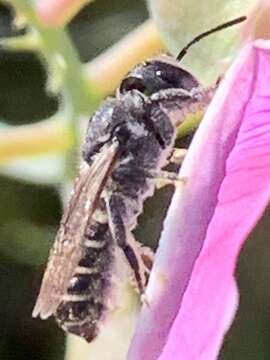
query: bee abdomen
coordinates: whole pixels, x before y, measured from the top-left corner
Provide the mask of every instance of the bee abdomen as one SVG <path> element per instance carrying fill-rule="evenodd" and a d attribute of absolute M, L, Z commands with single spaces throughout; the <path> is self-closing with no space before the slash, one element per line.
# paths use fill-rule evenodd
<path fill-rule="evenodd" d="M 93 221 L 87 230 L 85 235 L 83 256 L 78 265 L 75 274 L 71 280 L 67 293 L 63 296 L 63 300 L 57 310 L 55 316 L 58 323 L 64 330 L 85 338 L 89 342 L 93 340 L 98 334 L 100 321 L 107 309 L 106 303 L 107 293 L 110 289 L 111 283 L 111 267 L 113 263 L 113 243 L 107 223 L 101 223 Z"/>
<path fill-rule="evenodd" d="M 62 303 L 57 310 L 56 319 L 59 325 L 66 331 L 82 337 L 86 339 L 86 341 L 90 342 L 98 335 L 99 329 L 98 325 L 99 321 L 105 310 L 104 304 L 99 302 L 95 302 L 90 297 L 87 301 L 65 302 Z"/>

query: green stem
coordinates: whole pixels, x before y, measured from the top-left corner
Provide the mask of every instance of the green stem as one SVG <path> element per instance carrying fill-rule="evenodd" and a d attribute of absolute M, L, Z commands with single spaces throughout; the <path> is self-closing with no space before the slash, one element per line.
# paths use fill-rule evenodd
<path fill-rule="evenodd" d="M 70 132 L 74 137 L 73 142 L 74 146 L 71 153 L 75 152 L 80 142 L 79 125 L 79 119 L 83 116 L 88 115 L 93 111 L 97 104 L 98 99 L 89 83 L 85 78 L 79 56 L 66 30 L 62 28 L 45 28 L 40 22 L 35 12 L 33 2 L 28 0 L 9 0 L 19 15 L 23 15 L 26 19 L 27 25 L 33 29 L 39 37 L 41 46 L 39 50 L 48 65 L 49 79 L 52 91 L 59 92 L 61 88 L 61 105 L 63 112 L 69 113 L 65 120 L 69 122 L 66 126 L 70 127 Z M 74 158 L 73 154 L 67 154 L 66 176 L 69 178 L 73 176 L 73 171 L 70 170 L 73 168 L 73 161 L 68 160 Z"/>

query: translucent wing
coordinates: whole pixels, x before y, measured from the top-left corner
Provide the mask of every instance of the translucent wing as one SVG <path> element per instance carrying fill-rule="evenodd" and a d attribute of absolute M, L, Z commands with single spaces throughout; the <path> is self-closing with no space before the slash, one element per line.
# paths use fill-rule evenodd
<path fill-rule="evenodd" d="M 53 314 L 56 310 L 62 299 L 68 287 L 77 265 L 82 255 L 82 250 L 83 238 L 86 228 L 99 200 L 102 191 L 106 183 L 109 174 L 115 162 L 117 150 L 117 144 L 113 144 L 108 147 L 104 146 L 89 168 L 89 165 L 81 171 L 74 185 L 70 200 L 64 212 L 54 244 L 51 250 L 47 266 L 42 282 L 40 291 L 33 313 L 33 317 L 39 316 L 44 319 Z"/>

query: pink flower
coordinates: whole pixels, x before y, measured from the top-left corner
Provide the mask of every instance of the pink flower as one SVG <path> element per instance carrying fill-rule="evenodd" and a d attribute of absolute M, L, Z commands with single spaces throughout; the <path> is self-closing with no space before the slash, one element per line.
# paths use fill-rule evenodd
<path fill-rule="evenodd" d="M 195 136 L 181 170 L 180 175 L 187 178 L 187 182 L 182 188 L 177 190 L 168 213 L 146 295 L 150 305 L 143 306 L 129 352 L 128 360 L 212 360 L 217 358 L 224 337 L 233 319 L 237 309 L 238 297 L 234 274 L 240 250 L 249 233 L 262 215 L 270 200 L 270 42 L 260 40 L 246 46 L 241 52 L 220 86 Z"/>
<path fill-rule="evenodd" d="M 38 15 L 42 23 L 47 26 L 61 26 L 68 22 L 83 6 L 91 0 L 37 0 L 36 5 Z"/>

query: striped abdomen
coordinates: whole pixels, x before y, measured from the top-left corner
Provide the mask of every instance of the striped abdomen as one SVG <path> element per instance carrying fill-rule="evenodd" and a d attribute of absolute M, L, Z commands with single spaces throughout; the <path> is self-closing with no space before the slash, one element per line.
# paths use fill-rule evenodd
<path fill-rule="evenodd" d="M 58 323 L 64 330 L 84 338 L 89 342 L 93 340 L 97 335 L 99 330 L 98 323 L 101 318 L 105 315 L 107 308 L 106 303 L 107 295 L 111 286 L 111 269 L 114 262 L 114 247 L 107 222 L 103 223 L 97 221 L 98 216 L 94 216 L 91 225 L 85 234 L 84 247 L 84 255 L 80 261 L 76 270 L 76 273 L 71 280 L 68 290 L 57 310 L 55 316 Z M 100 208 L 95 211 L 100 214 Z"/>

